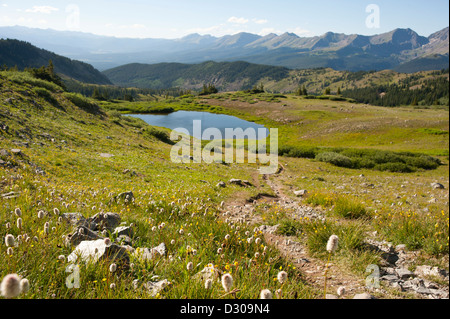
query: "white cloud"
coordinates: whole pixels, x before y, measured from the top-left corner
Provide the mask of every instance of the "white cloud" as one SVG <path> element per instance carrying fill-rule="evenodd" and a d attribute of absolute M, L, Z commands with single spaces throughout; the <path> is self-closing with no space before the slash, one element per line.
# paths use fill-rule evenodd
<path fill-rule="evenodd" d="M 2 7 L 8 7 L 8 4 L 2 4 Z"/>
<path fill-rule="evenodd" d="M 268 23 L 268 20 L 264 19 L 253 19 L 252 21 L 257 24 L 264 24 Z"/>
<path fill-rule="evenodd" d="M 51 6 L 34 6 L 30 9 L 27 9 L 26 12 L 33 13 L 38 13 L 51 14 L 52 12 L 59 11 L 59 9 Z"/>
<path fill-rule="evenodd" d="M 235 17 L 233 16 L 228 19 L 228 22 L 238 24 L 245 24 L 249 22 L 249 20 L 242 17 L 241 18 Z"/>

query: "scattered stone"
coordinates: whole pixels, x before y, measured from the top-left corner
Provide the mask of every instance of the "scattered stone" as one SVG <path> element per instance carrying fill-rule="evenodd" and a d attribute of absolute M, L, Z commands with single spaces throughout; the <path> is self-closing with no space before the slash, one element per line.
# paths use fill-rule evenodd
<path fill-rule="evenodd" d="M 209 279 L 215 280 L 219 278 L 220 274 L 218 269 L 213 266 L 215 265 L 208 265 L 202 270 L 195 275 L 194 274 L 194 279 L 197 279 L 203 281 L 203 282 Z"/>
<path fill-rule="evenodd" d="M 216 186 L 216 187 L 220 187 L 225 188 L 226 187 L 226 183 L 222 181 L 220 181 Z"/>
<path fill-rule="evenodd" d="M 10 193 L 6 193 L 1 195 L 2 199 L 11 199 L 19 197 L 20 193 L 21 192 L 8 192 Z"/>
<path fill-rule="evenodd" d="M 324 299 L 339 299 L 336 295 L 330 294 L 326 294 L 326 298 Z"/>
<path fill-rule="evenodd" d="M 162 243 L 158 246 L 150 249 L 148 248 L 138 248 L 135 253 L 135 256 L 144 261 L 148 261 L 151 260 L 157 256 L 165 256 L 166 254 L 166 247 L 165 243 Z"/>
<path fill-rule="evenodd" d="M 105 153 L 100 153 L 100 156 L 106 158 L 110 158 L 115 156 L 113 154 Z"/>
<path fill-rule="evenodd" d="M 413 276 L 414 274 L 410 271 L 408 269 L 400 268 L 395 270 L 400 279 L 404 280 L 409 278 Z"/>
<path fill-rule="evenodd" d="M 94 225 L 90 227 L 96 227 L 92 229 L 94 230 L 105 230 L 105 229 L 112 232 L 116 227 L 120 225 L 121 219 L 120 215 L 116 213 L 112 213 L 108 212 L 110 213 L 99 213 L 88 219 L 88 221 L 91 225 L 93 224 Z"/>
<path fill-rule="evenodd" d="M 419 276 L 431 276 L 439 278 L 445 280 L 449 275 L 446 270 L 442 269 L 440 269 L 437 267 L 433 267 L 426 265 L 421 265 L 423 266 L 418 266 L 415 271 L 415 274 Z"/>
<path fill-rule="evenodd" d="M 398 276 L 394 275 L 387 275 L 380 277 L 380 281 L 381 280 L 387 281 L 391 283 L 398 282 L 399 280 Z"/>
<path fill-rule="evenodd" d="M 437 189 L 445 189 L 444 185 L 443 185 L 439 183 L 432 183 L 431 186 L 432 188 Z"/>
<path fill-rule="evenodd" d="M 19 149 L 11 149 L 11 153 L 13 154 L 20 155 L 22 154 L 22 151 Z"/>
<path fill-rule="evenodd" d="M 122 236 L 133 237 L 134 233 L 132 228 L 127 226 L 121 226 L 114 229 L 113 235 L 117 235 L 118 237 Z"/>
<path fill-rule="evenodd" d="M 122 245 L 130 245 L 132 244 L 132 240 L 129 236 L 123 235 L 121 235 L 116 238 L 116 242 L 117 242 Z M 128 249 L 129 251 L 133 253 L 135 251 L 134 248 L 130 247 L 132 249 Z"/>
<path fill-rule="evenodd" d="M 260 231 L 263 233 L 275 234 L 277 230 L 280 225 L 269 226 L 267 225 L 262 225 L 259 227 L 255 228 L 255 232 Z"/>
<path fill-rule="evenodd" d="M 151 297 L 155 297 L 167 287 L 171 284 L 167 279 L 164 280 L 156 282 L 146 282 L 148 283 L 144 285 L 146 289 L 148 289 L 150 293 Z"/>
<path fill-rule="evenodd" d="M 99 236 L 97 232 L 93 231 L 87 227 L 83 226 L 78 226 L 75 230 L 73 234 L 68 235 L 66 240 L 67 240 L 66 244 L 71 244 L 69 245 L 75 246 L 81 244 L 81 242 L 86 241 L 92 241 L 96 240 L 101 239 L 103 240 L 101 236 Z"/>
<path fill-rule="evenodd" d="M 403 251 L 403 253 L 406 249 L 406 245 L 402 244 L 401 245 L 397 245 L 395 249 L 397 251 Z"/>
<path fill-rule="evenodd" d="M 89 226 L 87 222 L 85 217 L 80 213 L 63 213 L 61 216 L 63 219 L 64 220 L 70 224 L 76 226 L 84 226 L 88 228 L 89 228 Z"/>
<path fill-rule="evenodd" d="M 104 239 L 99 239 L 94 241 L 82 241 L 68 257 L 67 260 L 72 263 L 76 263 L 79 258 L 84 261 L 88 262 L 92 262 L 96 263 L 97 261 L 106 259 L 110 261 L 122 262 L 129 263 L 129 256 L 126 248 L 115 244 L 114 243 L 108 246 L 105 243 Z"/>
<path fill-rule="evenodd" d="M 132 191 L 127 191 L 129 192 L 124 192 L 116 196 L 115 199 L 116 201 L 122 199 L 122 200 L 133 201 L 134 199 L 134 195 Z"/>
<path fill-rule="evenodd" d="M 307 190 L 300 190 L 298 191 L 294 191 L 294 194 L 297 196 L 304 196 L 309 193 L 308 192 Z"/>

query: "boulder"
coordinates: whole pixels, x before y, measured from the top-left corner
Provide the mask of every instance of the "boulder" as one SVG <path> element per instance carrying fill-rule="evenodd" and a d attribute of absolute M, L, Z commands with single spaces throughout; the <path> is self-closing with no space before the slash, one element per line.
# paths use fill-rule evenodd
<path fill-rule="evenodd" d="M 69 244 L 73 246 L 79 245 L 81 242 L 86 241 L 93 241 L 99 239 L 103 238 L 102 237 L 98 235 L 98 233 L 90 229 L 85 226 L 82 225 L 77 227 L 73 233 L 68 235 L 66 241 L 67 244 Z M 81 228 L 81 233 L 80 231 Z"/>
<path fill-rule="evenodd" d="M 113 235 L 117 235 L 118 237 L 122 236 L 133 237 L 134 233 L 132 228 L 128 226 L 121 226 L 114 229 Z"/>
<path fill-rule="evenodd" d="M 395 270 L 400 279 L 404 280 L 409 278 L 413 276 L 414 274 L 410 271 L 407 269 L 403 268 L 399 268 Z"/>
<path fill-rule="evenodd" d="M 92 230 L 105 230 L 105 229 L 112 232 L 120 223 L 121 222 L 121 218 L 119 214 L 115 213 L 99 213 L 88 219 L 88 221 L 92 227 L 96 227 Z"/>
<path fill-rule="evenodd" d="M 164 280 L 156 282 L 152 282 L 150 281 L 145 284 L 144 283 L 145 288 L 149 290 L 151 297 L 156 297 L 158 293 L 159 293 L 162 291 L 171 284 L 167 279 Z"/>
<path fill-rule="evenodd" d="M 67 260 L 71 263 L 75 263 L 79 261 L 79 259 L 86 262 L 92 262 L 96 263 L 100 260 L 106 260 L 118 262 L 122 262 L 129 263 L 129 256 L 126 248 L 115 244 L 112 244 L 108 246 L 105 243 L 104 239 L 99 239 L 94 241 L 82 241 L 68 257 Z"/>
<path fill-rule="evenodd" d="M 433 267 L 426 265 L 421 265 L 423 266 L 418 266 L 415 271 L 415 274 L 419 276 L 431 276 L 436 277 L 442 279 L 444 279 L 448 277 L 448 275 L 447 271 L 443 269 L 439 269 L 438 267 Z"/>
<path fill-rule="evenodd" d="M 121 193 L 115 197 L 115 199 L 116 201 L 121 200 L 133 201 L 134 199 L 134 195 L 132 191 L 127 191 L 129 192 L 125 192 Z"/>
<path fill-rule="evenodd" d="M 137 248 L 134 254 L 136 257 L 143 261 L 153 260 L 152 259 L 158 256 L 165 256 L 166 254 L 166 247 L 165 243 L 162 243 L 158 246 L 150 249 L 148 248 Z"/>
<path fill-rule="evenodd" d="M 439 183 L 435 182 L 436 183 L 432 183 L 431 186 L 432 188 L 437 189 L 445 189 L 444 185 L 443 185 Z"/>
<path fill-rule="evenodd" d="M 222 181 L 221 181 L 215 186 L 218 187 L 225 188 L 226 186 L 226 184 Z"/>
<path fill-rule="evenodd" d="M 308 191 L 306 190 L 297 190 L 299 191 L 294 191 L 294 195 L 298 196 L 302 196 L 301 197 L 306 195 L 307 193 L 308 195 Z"/>

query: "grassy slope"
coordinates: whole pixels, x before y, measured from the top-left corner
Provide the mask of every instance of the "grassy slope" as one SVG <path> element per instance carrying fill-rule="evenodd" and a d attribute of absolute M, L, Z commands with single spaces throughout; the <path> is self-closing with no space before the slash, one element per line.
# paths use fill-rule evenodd
<path fill-rule="evenodd" d="M 9 258 L 8 263 L 2 263 L 1 275 L 14 271 L 29 278 L 35 285 L 28 297 L 45 298 L 49 296 L 79 298 L 108 298 L 149 297 L 148 293 L 125 291 L 133 279 L 149 280 L 155 274 L 173 281 L 174 285 L 162 295 L 169 298 L 195 297 L 218 298 L 224 292 L 218 284 L 212 292 L 204 292 L 200 283 L 193 285 L 185 267 L 189 260 L 200 268 L 211 261 L 223 271 L 232 270 L 242 298 L 257 298 L 260 290 L 267 287 L 273 291 L 276 285 L 272 280 L 280 266 L 288 270 L 291 279 L 299 273 L 282 260 L 274 263 L 259 261 L 251 267 L 248 263 L 256 248 L 245 246 L 244 228 L 231 237 L 234 245 L 226 246 L 224 259 L 215 253 L 226 233 L 233 234 L 234 230 L 217 220 L 217 215 L 192 217 L 193 212 L 200 216 L 205 209 L 201 201 L 213 212 L 221 200 L 228 198 L 248 198 L 256 193 L 271 192 L 254 171 L 255 167 L 242 166 L 174 165 L 168 159 L 169 146 L 138 133 L 145 123 L 122 118 L 114 111 L 101 117 L 84 112 L 70 103 L 59 93 L 52 94 L 65 110 L 60 110 L 32 93 L 29 86 L 15 84 L 2 78 L 1 101 L 14 96 L 12 103 L 2 105 L 2 123 L 25 135 L 27 126 L 32 136 L 29 148 L 19 146 L 30 161 L 46 171 L 46 176 L 36 175 L 34 166 L 28 164 L 4 171 L 0 192 L 21 191 L 22 195 L 17 199 L 3 200 L 1 235 L 22 233 L 14 227 L 15 217 L 9 213 L 17 206 L 24 211 L 25 232 L 38 236 L 45 246 L 34 245 L 35 251 L 29 259 L 24 257 L 27 246 L 16 247 L 12 256 L 6 256 L 6 247 L 1 245 L 2 258 Z M 422 244 L 417 262 L 442 266 L 448 269 L 448 254 L 441 255 L 440 243 L 421 238 L 448 238 L 448 190 L 432 190 L 429 184 L 437 180 L 448 188 L 448 136 L 430 134 L 425 129 L 448 130 L 448 113 L 444 110 L 417 110 L 406 108 L 387 109 L 329 101 L 306 100 L 289 96 L 285 98 L 264 94 L 253 96 L 237 93 L 200 98 L 186 97 L 169 101 L 111 104 L 104 103 L 105 108 L 131 110 L 139 105 L 141 109 L 170 106 L 176 109 L 203 110 L 234 115 L 280 129 L 281 143 L 296 145 L 371 147 L 383 149 L 416 151 L 447 155 L 441 158 L 445 165 L 435 170 L 404 174 L 338 168 L 329 164 L 304 159 L 280 158 L 286 172 L 280 176 L 286 195 L 297 189 L 308 189 L 311 194 L 356 198 L 375 219 L 351 220 L 335 216 L 333 207 L 323 207 L 337 225 L 348 225 L 359 229 L 378 230 L 381 237 L 400 245 L 410 237 Z M 145 265 L 139 264 L 136 270 L 115 275 L 108 274 L 108 264 L 96 268 L 82 268 L 83 289 L 75 291 L 66 289 L 63 283 L 67 275 L 64 266 L 55 259 L 58 255 L 70 253 L 71 248 L 59 248 L 61 235 L 68 232 L 68 227 L 57 224 L 54 217 L 48 218 L 56 228 L 55 233 L 47 237 L 40 234 L 44 221 L 36 219 L 37 209 L 51 211 L 55 206 L 63 212 L 78 211 L 88 217 L 101 210 L 120 213 L 127 223 L 135 222 L 139 238 L 134 244 L 141 247 L 153 247 L 164 241 L 168 245 L 169 253 L 182 258 L 173 264 L 163 260 Z M 365 262 L 373 260 L 373 256 L 356 255 L 346 256 L 343 250 L 336 262 L 365 278 Z M 234 177 L 251 180 L 257 187 L 244 192 L 239 187 L 215 188 L 216 182 Z M 283 289 L 290 298 L 297 292 L 299 297 L 312 298 L 319 295 L 296 279 Z M 132 190 L 137 197 L 134 205 L 110 204 L 109 192 L 117 193 Z M 26 140 L 1 131 L 1 149 L 18 148 L 14 143 Z M 157 212 L 173 201 L 179 207 L 188 204 L 184 212 L 172 217 Z M 405 221 L 418 223 L 416 230 L 404 232 L 403 212 L 417 214 Z M 150 228 L 162 222 L 166 222 L 166 229 L 153 234 Z M 180 237 L 176 232 L 182 227 L 193 234 L 188 238 Z M 37 135 L 48 131 L 55 139 L 55 143 Z M 269 211 L 262 211 L 270 222 L 280 222 Z M 186 244 L 198 250 L 196 257 L 186 253 Z M 106 287 L 113 281 L 120 287 L 113 292 Z M 113 158 L 105 159 L 98 155 L 103 152 L 114 154 Z M 137 176 L 122 173 L 124 169 L 136 170 Z M 375 184 L 374 189 L 361 186 L 363 182 Z M 6 221 L 12 223 L 11 231 L 5 228 Z M 249 275 L 256 284 L 248 286 Z M 177 241 L 174 246 L 168 244 L 174 237 Z M 428 203 L 432 197 L 437 199 L 436 203 Z M 35 99 L 40 108 L 31 103 Z M 373 142 L 369 146 L 366 137 Z M 70 204 L 66 209 L 62 202 Z"/>
<path fill-rule="evenodd" d="M 414 109 L 409 107 L 387 108 L 325 100 L 308 100 L 300 97 L 290 96 L 283 97 L 269 94 L 250 95 L 239 92 L 237 93 L 223 93 L 200 98 L 184 97 L 167 101 L 143 102 L 136 104 L 104 105 L 132 111 L 134 105 L 139 105 L 140 111 L 157 107 L 171 107 L 175 110 L 200 110 L 228 114 L 279 129 L 280 145 L 299 146 L 320 146 L 352 148 L 367 148 L 381 150 L 418 152 L 438 156 L 444 164 L 437 169 L 428 171 L 420 170 L 414 173 L 406 174 L 341 168 L 328 164 L 306 159 L 282 158 L 281 162 L 286 165 L 286 173 L 281 176 L 285 192 L 292 195 L 294 190 L 305 189 L 320 196 L 340 196 L 354 198 L 366 208 L 372 216 L 378 214 L 383 223 L 377 224 L 374 220 L 361 223 L 373 230 L 378 230 L 383 237 L 397 244 L 409 242 L 409 238 L 414 238 L 411 249 L 418 248 L 426 255 L 417 261 L 432 260 L 435 264 L 448 269 L 448 261 L 442 253 L 449 250 L 445 243 L 448 236 L 448 190 L 432 190 L 430 183 L 437 181 L 443 184 L 448 189 L 448 151 L 449 147 L 448 134 L 448 110 L 430 109 Z M 408 220 L 400 218 L 404 211 L 414 212 L 418 216 L 413 220 L 419 224 L 412 232 L 401 232 Z M 440 242 L 427 242 L 422 236 L 429 238 L 438 237 Z M 364 184 L 374 184 L 375 188 L 367 188 Z M 429 203 L 434 198 L 437 202 Z M 275 218 L 274 223 L 281 221 Z M 392 223 L 394 215 L 396 223 Z M 367 177 L 361 178 L 361 173 Z"/>
<path fill-rule="evenodd" d="M 35 94 L 30 85 L 13 83 L 6 78 L 11 75 L 3 71 L 1 82 L 1 123 L 10 127 L 8 132 L 1 130 L 0 149 L 20 148 L 24 156 L 14 155 L 1 157 L 13 167 L 1 168 L 2 176 L 0 193 L 17 192 L 21 196 L 11 199 L 1 199 L 0 250 L 0 278 L 13 271 L 31 281 L 31 289 L 26 298 L 50 298 L 53 294 L 57 298 L 150 298 L 149 293 L 144 290 L 135 292 L 130 288 L 135 278 L 147 283 L 155 274 L 172 281 L 172 286 L 161 296 L 169 298 L 219 298 L 224 291 L 217 281 L 211 291 L 205 291 L 202 282 L 195 283 L 191 276 L 209 263 L 214 263 L 221 272 L 231 272 L 235 278 L 235 287 L 241 289 L 240 298 L 257 298 L 261 289 L 268 288 L 274 291 L 276 284 L 273 279 L 281 267 L 289 271 L 290 276 L 297 277 L 298 271 L 288 267 L 288 263 L 278 259 L 274 264 L 267 261 L 278 254 L 272 251 L 252 264 L 248 261 L 261 247 L 246 245 L 245 224 L 238 232 L 217 218 L 219 201 L 238 193 L 246 198 L 256 194 L 256 188 L 243 189 L 237 186 L 229 186 L 223 189 L 215 187 L 218 181 L 238 178 L 250 180 L 256 185 L 260 185 L 260 177 L 255 174 L 254 167 L 194 164 L 178 165 L 169 160 L 170 146 L 140 133 L 140 127 L 146 128 L 145 123 L 110 117 L 106 114 L 90 114 L 72 104 L 60 92 L 51 93 L 59 108 Z M 65 269 L 67 265 L 57 260 L 59 255 L 67 255 L 74 249 L 64 246 L 62 236 L 71 230 L 67 225 L 59 223 L 53 212 L 54 207 L 62 212 L 81 212 L 86 218 L 100 211 L 119 213 L 127 224 L 134 223 L 136 235 L 133 242 L 134 247 L 155 247 L 164 241 L 175 262 L 169 262 L 167 257 L 147 263 L 132 259 L 136 266 L 133 271 L 120 271 L 113 275 L 108 272 L 109 263 L 102 263 L 96 267 L 81 266 L 81 289 L 67 289 L 64 283 L 67 276 Z M 26 233 L 31 237 L 37 236 L 37 242 L 24 243 L 13 249 L 13 254 L 9 256 L 3 238 L 9 233 L 17 237 Z M 285 287 L 286 296 L 315 297 L 315 292 L 296 279 Z M 110 193 L 116 194 L 132 190 L 137 200 L 131 204 L 110 203 Z M 23 229 L 19 230 L 15 225 L 17 216 L 10 213 L 18 206 L 22 211 Z M 47 237 L 42 231 L 47 220 L 54 228 Z M 186 265 L 191 260 L 196 268 L 192 274 L 186 270 Z M 36 217 L 39 209 L 49 213 L 43 220 Z M 165 229 L 152 232 L 151 228 L 166 222 Z M 99 153 L 113 153 L 113 158 L 102 158 Z M 195 256 L 189 253 L 187 245 L 198 251 Z M 137 175 L 123 174 L 124 169 L 135 171 Z M 223 241 L 227 232 L 232 235 L 229 242 Z M 223 256 L 215 253 L 224 244 Z M 37 167 L 45 171 L 45 175 L 36 174 Z M 114 291 L 108 288 L 113 281 L 117 286 Z M 185 236 L 178 235 L 179 228 L 184 228 Z M 43 137 L 43 133 L 50 134 L 51 138 Z M 259 191 L 268 189 L 261 185 Z M 28 142 L 28 148 L 20 143 Z M 173 209 L 176 214 L 168 214 Z M 249 285 L 249 275 L 253 284 Z"/>

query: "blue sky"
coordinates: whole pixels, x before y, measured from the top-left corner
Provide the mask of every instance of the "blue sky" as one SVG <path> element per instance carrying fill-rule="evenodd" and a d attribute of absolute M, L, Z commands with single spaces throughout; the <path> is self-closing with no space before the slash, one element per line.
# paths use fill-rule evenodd
<path fill-rule="evenodd" d="M 120 37 L 179 38 L 192 33 L 209 34 L 216 36 L 246 32 L 258 34 L 293 32 L 300 36 L 310 36 L 321 35 L 329 31 L 341 33 L 371 35 L 390 31 L 396 28 L 411 28 L 424 37 L 449 25 L 449 0 L 367 0 L 313 0 L 307 1 L 295 0 L 208 0 L 186 0 L 158 1 L 130 0 L 126 1 L 108 0 L 37 0 L 0 0 L 0 26 L 19 25 L 36 28 L 79 31 Z M 374 11 L 365 9 L 373 3 L 379 11 L 379 15 Z"/>

